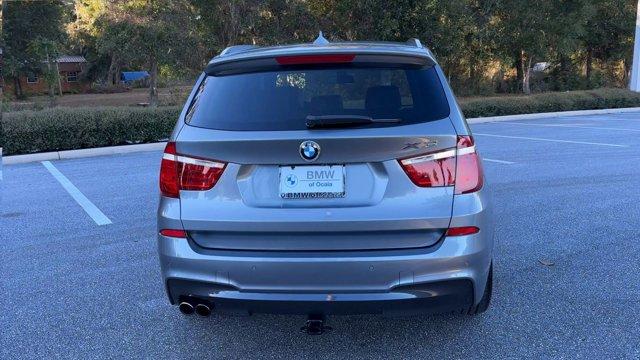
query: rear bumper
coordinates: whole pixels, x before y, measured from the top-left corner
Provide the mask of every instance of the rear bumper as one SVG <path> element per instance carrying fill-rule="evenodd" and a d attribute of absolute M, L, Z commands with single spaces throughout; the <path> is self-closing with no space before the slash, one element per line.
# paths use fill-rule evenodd
<path fill-rule="evenodd" d="M 237 251 L 204 249 L 191 240 L 158 236 L 158 248 L 162 275 L 171 304 L 175 304 L 185 297 L 189 296 L 214 303 L 215 310 L 256 313 L 295 313 L 350 314 L 373 313 L 396 314 L 454 311 L 478 304 L 484 293 L 493 253 L 493 224 L 486 191 L 455 197 L 451 226 L 479 226 L 480 233 L 466 236 L 445 237 L 433 246 L 411 249 L 365 251 L 288 252 L 284 251 Z M 159 228 L 181 228 L 178 201 L 163 199 L 159 210 Z"/>
<path fill-rule="evenodd" d="M 389 292 L 360 294 L 352 293 L 339 293 L 335 294 L 323 293 L 260 293 L 240 292 L 232 288 L 225 288 L 214 284 L 173 279 L 169 279 L 166 284 L 170 299 L 175 297 L 180 301 L 202 301 L 213 304 L 216 312 L 239 314 L 265 313 L 274 314 L 308 314 L 339 315 L 362 314 L 383 314 L 389 316 L 398 316 L 456 311 L 466 311 L 473 303 L 473 283 L 469 280 L 451 280 L 420 285 L 399 287 Z M 178 295 L 173 294 L 189 294 L 192 296 Z"/>
<path fill-rule="evenodd" d="M 444 238 L 438 245 L 424 249 L 353 254 L 341 253 L 335 255 L 319 254 L 312 255 L 278 253 L 274 254 L 256 253 L 230 254 L 201 249 L 188 240 L 159 236 L 159 250 L 163 278 L 171 304 L 176 304 L 187 296 L 214 303 L 216 310 L 247 313 L 288 313 L 357 314 L 368 313 L 401 314 L 427 313 L 462 310 L 478 302 L 484 290 L 491 260 L 491 243 L 482 232 L 474 235 Z"/>

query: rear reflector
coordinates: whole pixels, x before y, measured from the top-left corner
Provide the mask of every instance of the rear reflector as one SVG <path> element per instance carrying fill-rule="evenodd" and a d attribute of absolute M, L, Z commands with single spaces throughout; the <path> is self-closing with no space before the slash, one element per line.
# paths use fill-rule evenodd
<path fill-rule="evenodd" d="M 177 198 L 179 198 L 179 190 L 203 191 L 211 189 L 217 182 L 225 169 L 226 163 L 181 155 L 177 154 L 175 143 L 169 142 L 166 146 L 161 163 L 160 178 L 160 189 L 163 196 Z"/>
<path fill-rule="evenodd" d="M 461 236 L 470 235 L 478 233 L 480 229 L 478 227 L 472 226 L 468 226 L 466 227 L 459 227 L 449 228 L 446 233 L 446 236 Z"/>
<path fill-rule="evenodd" d="M 450 149 L 443 151 L 411 158 L 407 159 L 399 160 L 400 164 L 408 176 L 414 184 L 420 187 L 432 187 L 455 186 L 455 194 L 462 194 L 474 192 L 480 190 L 483 184 L 483 177 L 481 164 L 471 136 L 458 136 L 457 145 L 456 149 Z"/>
<path fill-rule="evenodd" d="M 184 230 L 172 229 L 164 229 L 160 231 L 160 234 L 164 236 L 178 238 L 186 238 L 186 233 Z"/>
<path fill-rule="evenodd" d="M 285 56 L 281 56 L 275 58 L 278 64 L 283 65 L 291 65 L 314 64 L 326 64 L 345 63 L 349 63 L 353 61 L 355 57 L 355 54 L 326 54 L 324 55 L 307 55 Z"/>

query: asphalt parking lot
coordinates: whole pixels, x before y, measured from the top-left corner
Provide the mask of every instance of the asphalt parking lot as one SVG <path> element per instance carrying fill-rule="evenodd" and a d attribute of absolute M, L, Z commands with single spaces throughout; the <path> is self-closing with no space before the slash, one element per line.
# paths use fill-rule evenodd
<path fill-rule="evenodd" d="M 2 203 L 0 211 L 2 311 L 0 315 L 2 330 L 1 358 L 254 358 L 588 358 L 640 358 L 640 113 L 559 118 L 471 125 L 485 163 L 485 173 L 494 191 L 496 230 L 494 302 L 488 312 L 480 316 L 443 315 L 396 319 L 373 316 L 330 317 L 331 332 L 313 337 L 300 333 L 303 317 L 258 315 L 250 317 L 185 317 L 168 304 L 160 278 L 155 239 L 155 214 L 158 196 L 157 181 L 160 153 L 153 152 L 5 166 Z"/>

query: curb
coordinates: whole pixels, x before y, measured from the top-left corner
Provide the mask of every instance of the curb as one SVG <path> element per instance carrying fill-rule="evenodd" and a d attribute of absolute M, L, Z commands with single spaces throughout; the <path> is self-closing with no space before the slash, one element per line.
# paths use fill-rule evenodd
<path fill-rule="evenodd" d="M 81 158 L 88 157 L 131 153 L 157 151 L 162 151 L 166 145 L 166 142 L 158 142 L 160 143 L 155 143 L 128 145 L 83 149 L 40 153 L 8 156 L 3 158 L 3 162 L 5 165 L 44 161 L 51 160 L 57 160 Z"/>
<path fill-rule="evenodd" d="M 597 110 L 580 110 L 574 111 L 554 112 L 542 113 L 528 114 L 512 115 L 489 117 L 475 118 L 467 119 L 468 124 L 473 124 L 505 121 L 526 120 L 547 119 L 551 118 L 595 115 L 612 114 L 629 113 L 640 112 L 640 107 L 635 107 L 633 108 L 601 109 Z"/>
<path fill-rule="evenodd" d="M 70 159 L 117 154 L 122 154 L 139 152 L 160 151 L 164 149 L 166 142 L 105 147 L 40 153 L 8 156 L 1 159 L 5 165 L 54 160 Z M 596 110 L 585 110 L 558 112 L 513 115 L 477 118 L 466 119 L 469 124 L 489 123 L 494 122 L 522 120 L 530 120 L 592 115 L 615 114 L 640 112 L 640 107 L 633 108 L 604 109 Z"/>

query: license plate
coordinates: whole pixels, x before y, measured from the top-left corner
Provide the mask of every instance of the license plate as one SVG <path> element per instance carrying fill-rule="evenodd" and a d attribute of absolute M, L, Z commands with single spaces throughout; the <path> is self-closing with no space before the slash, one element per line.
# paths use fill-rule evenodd
<path fill-rule="evenodd" d="M 329 166 L 283 166 L 279 168 L 279 186 L 280 196 L 285 199 L 304 199 L 345 197 L 345 170 L 343 165 L 331 165 Z"/>

